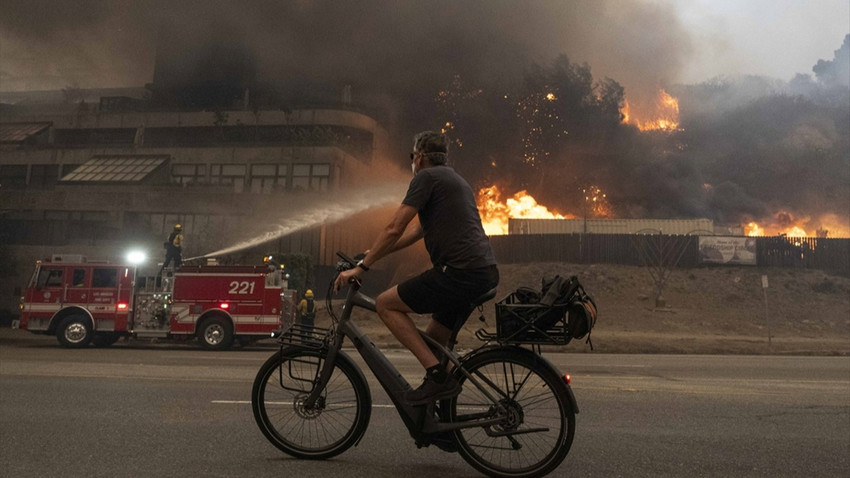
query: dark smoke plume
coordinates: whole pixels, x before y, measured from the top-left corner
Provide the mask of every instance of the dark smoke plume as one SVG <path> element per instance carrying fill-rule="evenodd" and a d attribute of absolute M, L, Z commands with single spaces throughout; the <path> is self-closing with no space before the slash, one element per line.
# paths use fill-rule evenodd
<path fill-rule="evenodd" d="M 0 77 L 3 89 L 123 86 L 154 82 L 154 62 L 163 60 L 174 68 L 173 85 L 204 63 L 199 51 L 224 52 L 251 71 L 233 81 L 225 70 L 215 81 L 237 83 L 240 88 L 218 90 L 224 103 L 240 96 L 241 86 L 249 86 L 254 107 L 297 107 L 337 99 L 349 85 L 353 104 L 373 114 L 390 130 L 393 156 L 401 168 L 413 133 L 453 122 L 455 164 L 477 187 L 497 183 L 528 189 L 542 203 L 566 213 L 579 213 L 583 206 L 582 190 L 594 185 L 606 192 L 614 215 L 622 217 L 706 217 L 725 222 L 761 220 L 784 210 L 798 217 L 850 216 L 850 162 L 847 71 L 850 47 L 846 38 L 834 59 L 813 60 L 815 77 L 803 73 L 789 82 L 757 77 L 718 79 L 698 85 L 677 85 L 680 71 L 692 50 L 692 41 L 669 3 L 633 0 L 537 1 L 486 0 L 401 2 L 371 0 L 336 2 L 330 0 L 177 2 L 161 0 L 74 1 L 8 0 L 0 3 L 0 45 L 3 61 Z M 619 123 L 617 110 L 624 96 L 635 106 L 653 97 L 661 86 L 680 99 L 682 131 L 671 134 L 646 134 Z M 521 102 L 540 102 L 559 119 L 547 125 L 547 137 L 531 143 L 539 162 L 527 163 L 528 115 L 517 110 Z M 558 87 L 559 106 L 540 99 L 553 85 Z M 161 40 L 169 29 L 180 34 L 164 44 Z M 452 103 L 440 103 L 441 91 Z"/>
<path fill-rule="evenodd" d="M 227 0 L 176 2 L 163 0 L 54 2 L 49 0 L 17 1 L 11 0 L 0 3 L 0 29 L 3 33 L 5 90 L 55 82 L 67 74 L 66 84 L 77 82 L 83 87 L 138 86 L 152 80 L 157 33 L 163 25 L 177 25 L 184 41 L 191 42 L 208 29 L 245 32 L 243 40 L 257 60 L 258 76 L 268 83 L 289 91 L 309 83 L 315 91 L 323 85 L 338 89 L 350 83 L 355 95 L 386 107 L 391 121 L 414 116 L 411 105 L 418 106 L 459 74 L 473 85 L 495 85 L 517 79 L 531 62 L 546 63 L 561 53 L 584 63 L 636 90 L 653 90 L 660 81 L 674 82 L 688 51 L 689 40 L 670 8 L 645 2 L 604 0 L 568 2 L 557 0 L 522 2 L 495 0 L 393 2 L 382 0 L 339 2 L 328 0 L 264 1 L 235 2 Z M 30 76 L 28 84 L 15 81 L 24 74 Z"/>

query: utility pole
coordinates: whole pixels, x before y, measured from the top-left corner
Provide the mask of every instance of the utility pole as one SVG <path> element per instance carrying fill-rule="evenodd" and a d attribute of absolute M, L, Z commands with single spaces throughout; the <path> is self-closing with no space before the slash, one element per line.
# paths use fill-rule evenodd
<path fill-rule="evenodd" d="M 764 297 L 764 309 L 766 325 L 767 325 L 768 335 L 769 350 L 772 354 L 772 337 L 771 322 L 769 318 L 767 297 L 768 279 L 767 275 L 762 274 L 761 278 Z"/>

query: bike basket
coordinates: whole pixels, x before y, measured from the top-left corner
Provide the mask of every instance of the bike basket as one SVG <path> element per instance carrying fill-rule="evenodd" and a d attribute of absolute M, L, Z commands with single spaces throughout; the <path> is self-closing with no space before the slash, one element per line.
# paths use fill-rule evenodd
<path fill-rule="evenodd" d="M 321 349 L 326 347 L 329 339 L 331 330 L 323 328 L 311 326 L 307 326 L 295 323 L 282 333 L 278 340 L 281 346 L 296 346 L 311 349 Z"/>
<path fill-rule="evenodd" d="M 551 306 L 523 303 L 515 291 L 496 304 L 497 340 L 507 343 L 556 345 L 566 345 L 572 338 L 568 325 L 567 318 L 568 304 L 557 304 Z"/>

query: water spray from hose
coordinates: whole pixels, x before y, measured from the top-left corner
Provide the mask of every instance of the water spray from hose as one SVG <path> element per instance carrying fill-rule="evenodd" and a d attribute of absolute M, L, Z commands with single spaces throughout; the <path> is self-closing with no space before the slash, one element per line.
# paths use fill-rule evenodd
<path fill-rule="evenodd" d="M 226 248 L 183 260 L 188 261 L 222 256 L 254 247 L 299 231 L 327 223 L 332 223 L 349 217 L 357 213 L 371 209 L 400 203 L 407 185 L 406 183 L 393 183 L 357 191 L 351 190 L 342 192 L 342 197 L 335 201 L 301 209 L 297 214 L 289 214 L 284 218 L 276 221 L 272 217 L 265 221 L 270 224 L 279 223 L 273 229 L 252 238 L 246 239 Z"/>

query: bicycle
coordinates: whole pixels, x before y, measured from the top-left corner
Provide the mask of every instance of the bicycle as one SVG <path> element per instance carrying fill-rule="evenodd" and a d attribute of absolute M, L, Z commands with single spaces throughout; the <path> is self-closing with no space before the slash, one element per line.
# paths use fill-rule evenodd
<path fill-rule="evenodd" d="M 489 341 L 462 356 L 453 351 L 462 323 L 454 329 L 447 347 L 420 332 L 444 364 L 454 365 L 452 372 L 464 387 L 459 396 L 427 405 L 412 406 L 403 401 L 403 394 L 412 387 L 350 317 L 355 306 L 375 312 L 375 300 L 361 293 L 359 281 L 350 282 L 341 316 L 337 317 L 331 305 L 332 279 L 327 300 L 333 323 L 329 329 L 313 327 L 309 333 L 296 324 L 276 335 L 281 348 L 262 365 L 253 384 L 252 407 L 255 419 L 264 436 L 275 446 L 291 456 L 307 459 L 325 459 L 333 457 L 358 444 L 367 429 L 371 413 L 371 392 L 362 371 L 341 348 L 345 337 L 350 340 L 391 400 L 419 448 L 433 444 L 450 451 L 452 444 L 465 461 L 482 473 L 495 477 L 534 477 L 546 475 L 560 465 L 568 453 L 575 433 L 575 415 L 578 409 L 567 375 L 563 375 L 536 349 L 496 342 L 493 335 L 475 334 Z M 485 302 L 494 298 L 497 291 L 493 289 L 469 304 L 481 312 Z M 355 267 L 356 261 L 338 252 L 340 259 L 336 273 Z"/>

